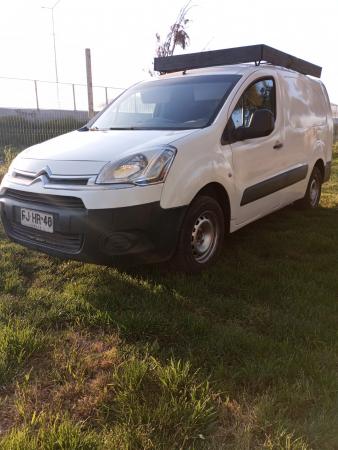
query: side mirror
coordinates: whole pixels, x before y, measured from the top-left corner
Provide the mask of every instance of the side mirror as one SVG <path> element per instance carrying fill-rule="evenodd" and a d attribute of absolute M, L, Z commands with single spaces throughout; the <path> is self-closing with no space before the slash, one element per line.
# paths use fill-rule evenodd
<path fill-rule="evenodd" d="M 237 140 L 242 140 L 261 137 L 266 136 L 270 134 L 274 128 L 274 117 L 271 111 L 267 109 L 259 109 L 254 112 L 251 119 L 249 127 L 240 127 L 234 130 L 233 137 Z"/>

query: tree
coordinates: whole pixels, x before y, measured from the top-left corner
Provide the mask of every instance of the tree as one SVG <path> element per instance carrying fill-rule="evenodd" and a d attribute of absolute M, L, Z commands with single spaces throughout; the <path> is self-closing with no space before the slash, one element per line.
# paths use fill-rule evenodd
<path fill-rule="evenodd" d="M 159 57 L 164 57 L 173 55 L 176 47 L 179 46 L 184 50 L 189 44 L 190 40 L 189 36 L 186 30 L 186 27 L 190 20 L 186 17 L 191 7 L 191 0 L 189 0 L 185 5 L 180 11 L 178 16 L 174 24 L 170 28 L 169 32 L 164 42 L 161 42 L 161 38 L 159 34 L 160 33 L 156 33 L 157 46 L 156 55 Z"/>

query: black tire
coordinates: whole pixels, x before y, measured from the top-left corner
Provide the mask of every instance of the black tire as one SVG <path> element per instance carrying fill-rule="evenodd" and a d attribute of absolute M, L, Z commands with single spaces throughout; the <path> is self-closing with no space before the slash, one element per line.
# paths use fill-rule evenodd
<path fill-rule="evenodd" d="M 316 166 L 315 166 L 310 177 L 307 189 L 305 195 L 302 199 L 297 202 L 297 206 L 303 209 L 314 209 L 318 207 L 320 201 L 321 193 L 321 189 L 323 181 L 322 175 L 320 169 Z"/>
<path fill-rule="evenodd" d="M 219 255 L 223 246 L 225 231 L 225 219 L 223 211 L 218 202 L 213 198 L 206 195 L 201 195 L 194 200 L 188 209 L 181 228 L 177 249 L 172 261 L 172 265 L 174 269 L 190 273 L 197 273 L 213 264 Z"/>

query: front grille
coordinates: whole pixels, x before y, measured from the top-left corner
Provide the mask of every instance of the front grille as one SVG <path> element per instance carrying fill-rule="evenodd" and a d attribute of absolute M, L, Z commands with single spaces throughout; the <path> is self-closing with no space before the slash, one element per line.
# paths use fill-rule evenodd
<path fill-rule="evenodd" d="M 60 251 L 73 254 L 79 252 L 81 248 L 83 239 L 83 235 L 79 234 L 65 234 L 57 232 L 49 233 L 29 228 L 16 223 L 11 223 L 9 233 L 12 237 L 24 242 L 39 244 L 46 247 Z"/>
<path fill-rule="evenodd" d="M 88 184 L 88 178 L 48 178 L 48 181 L 47 186 L 48 184 L 57 185 L 62 185 L 66 186 L 68 185 L 72 186 L 75 185 L 79 185 L 84 186 Z"/>
<path fill-rule="evenodd" d="M 76 209 L 85 209 L 84 205 L 81 199 L 76 197 L 72 197 L 56 195 L 51 195 L 34 193 L 25 191 L 21 191 L 12 189 L 7 189 L 3 197 L 11 198 L 20 202 L 28 203 L 32 203 L 37 205 L 52 206 L 69 208 Z"/>
<path fill-rule="evenodd" d="M 46 174 L 46 184 L 48 185 L 52 184 L 53 185 L 79 185 L 84 186 L 88 184 L 89 177 L 79 178 L 72 178 L 68 177 L 64 178 L 57 177 L 59 178 L 50 177 Z M 32 181 L 36 179 L 38 175 L 34 174 L 25 173 L 17 172 L 13 172 L 12 177 L 17 179 L 17 181 Z M 27 184 L 29 183 L 25 183 L 23 184 Z"/>
<path fill-rule="evenodd" d="M 29 180 L 33 180 L 37 177 L 33 174 L 13 172 L 11 177 L 25 179 Z"/>

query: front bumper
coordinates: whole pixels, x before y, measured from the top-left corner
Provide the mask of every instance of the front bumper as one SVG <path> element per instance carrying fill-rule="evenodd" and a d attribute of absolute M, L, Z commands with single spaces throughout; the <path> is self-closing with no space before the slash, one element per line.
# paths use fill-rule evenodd
<path fill-rule="evenodd" d="M 103 264 L 138 264 L 168 260 L 175 250 L 186 207 L 163 209 L 158 201 L 139 205 L 104 209 L 87 209 L 80 198 L 52 195 L 48 195 L 11 189 L 4 189 L 0 198 L 1 218 L 7 235 L 14 241 L 31 248 L 59 257 Z M 20 224 L 20 211 L 21 207 L 42 211 L 53 215 L 54 221 L 54 233 L 38 231 Z"/>

